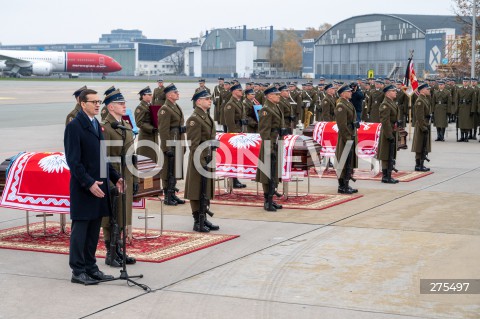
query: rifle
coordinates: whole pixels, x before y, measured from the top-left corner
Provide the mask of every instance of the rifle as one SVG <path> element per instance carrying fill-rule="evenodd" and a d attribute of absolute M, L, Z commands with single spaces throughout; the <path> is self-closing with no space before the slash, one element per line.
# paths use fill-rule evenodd
<path fill-rule="evenodd" d="M 120 240 L 120 233 L 119 226 L 117 220 L 117 213 L 118 207 L 117 202 L 119 195 L 119 190 L 115 187 L 110 188 L 110 194 L 112 213 L 110 216 L 110 253 L 108 265 L 112 265 L 114 261 L 118 258 L 117 251 L 117 244 Z"/>
<path fill-rule="evenodd" d="M 176 189 L 176 179 L 174 171 L 175 169 L 175 150 L 171 150 L 172 153 L 166 155 L 168 159 L 167 166 L 168 173 L 167 178 L 167 194 L 165 194 L 165 201 L 173 205 L 176 205 L 175 201 L 174 196 Z M 172 130 L 174 130 L 173 141 L 176 142 L 177 140 L 177 135 L 185 132 L 185 127 L 176 127 Z"/>
<path fill-rule="evenodd" d="M 268 210 L 274 210 L 273 201 L 273 196 L 275 195 L 278 197 L 282 196 L 276 191 L 277 183 L 277 161 L 278 157 L 277 155 L 279 139 L 283 140 L 284 136 L 288 135 L 288 129 L 284 128 L 279 128 L 276 142 L 274 145 L 273 149 L 270 154 L 271 158 L 270 165 L 270 171 L 269 186 L 267 196 L 267 200 Z"/>
<path fill-rule="evenodd" d="M 349 151 L 346 162 L 345 171 L 345 183 L 347 186 L 350 180 L 351 180 L 356 183 L 356 179 L 353 177 L 352 158 L 354 155 L 355 150 L 356 146 L 355 144 L 356 130 L 359 126 L 359 122 L 354 122 L 353 124 L 352 122 L 353 129 L 353 133 L 354 131 L 352 142 L 352 146 Z"/>
<path fill-rule="evenodd" d="M 430 135 L 430 123 L 428 123 L 427 130 L 427 132 L 423 134 L 423 139 L 422 158 L 422 162 L 426 160 L 428 162 L 430 162 L 430 160 L 428 157 L 428 152 L 427 148 L 428 144 L 428 140 Z"/>
<path fill-rule="evenodd" d="M 207 178 L 205 174 L 201 174 L 201 181 L 200 198 L 199 221 L 199 229 L 203 229 L 205 225 L 206 215 L 207 214 L 212 218 L 214 214 L 209 210 L 209 200 L 207 194 Z M 211 140 L 208 149 L 208 153 L 205 157 L 205 164 L 202 166 L 205 172 L 209 171 L 208 168 L 209 163 L 213 160 L 213 151 L 219 147 L 219 141 L 215 140 Z"/>
<path fill-rule="evenodd" d="M 387 169 L 388 175 L 386 176 L 391 176 L 392 171 L 397 172 L 399 171 L 395 168 L 396 161 L 394 157 L 395 145 L 395 140 L 394 140 L 390 142 L 389 143 L 389 152 L 388 165 Z"/>

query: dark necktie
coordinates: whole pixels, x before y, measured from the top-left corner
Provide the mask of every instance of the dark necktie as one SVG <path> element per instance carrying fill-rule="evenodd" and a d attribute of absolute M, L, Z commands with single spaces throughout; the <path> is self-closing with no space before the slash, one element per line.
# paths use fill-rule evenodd
<path fill-rule="evenodd" d="M 95 132 L 98 132 L 98 125 L 96 120 L 94 118 L 92 121 L 92 124 L 94 128 Z"/>

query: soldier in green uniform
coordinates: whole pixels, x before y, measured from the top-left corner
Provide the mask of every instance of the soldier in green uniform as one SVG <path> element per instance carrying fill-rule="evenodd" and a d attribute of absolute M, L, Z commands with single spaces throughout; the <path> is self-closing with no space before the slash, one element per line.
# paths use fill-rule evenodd
<path fill-rule="evenodd" d="M 145 156 L 149 158 L 156 163 L 158 160 L 157 156 L 158 148 L 158 130 L 153 124 L 153 123 L 149 106 L 151 105 L 152 97 L 152 92 L 149 86 L 147 86 L 138 93 L 140 96 L 140 103 L 137 107 L 135 111 L 135 121 L 139 129 L 139 133 L 138 142 L 142 143 L 151 142 L 147 144 L 153 144 L 151 145 L 139 146 L 137 149 L 137 154 L 140 155 Z"/>
<path fill-rule="evenodd" d="M 123 120 L 122 116 L 126 114 L 126 110 L 125 99 L 119 90 L 114 90 L 105 97 L 104 102 L 108 110 L 107 114 L 102 122 L 101 127 L 102 133 L 106 141 L 123 141 L 123 134 L 125 134 L 125 142 L 123 146 L 111 146 L 107 144 L 107 156 L 119 158 L 122 154 L 123 149 L 126 156 L 134 156 L 134 139 L 132 131 L 122 131 L 120 128 L 114 129 L 111 124 L 119 124 L 132 130 L 131 124 Z M 133 196 L 138 190 L 138 177 L 133 175 L 127 166 L 124 173 L 126 200 L 126 225 L 123 224 L 123 217 L 122 198 L 118 195 L 117 202 L 117 211 L 111 213 L 115 214 L 117 223 L 120 228 L 126 227 L 127 238 L 123 238 L 128 242 L 131 242 L 133 238 L 132 233 L 132 208 Z M 110 244 L 111 229 L 109 217 L 104 217 L 102 221 L 103 234 L 107 253 L 105 263 L 113 267 L 121 267 L 123 263 L 123 252 L 119 243 L 117 243 L 116 252 L 117 258 L 112 260 L 110 256 L 112 252 Z M 136 262 L 135 258 L 126 255 L 126 264 L 133 264 Z M 116 162 L 111 164 L 117 172 L 121 172 L 120 163 Z"/>
<path fill-rule="evenodd" d="M 199 85 L 200 86 L 196 88 L 195 91 L 194 95 L 199 92 L 205 90 L 209 93 L 207 94 L 211 94 L 211 92 L 209 88 L 205 86 L 205 79 L 199 79 L 198 81 Z M 193 106 L 195 109 L 195 104 L 193 101 Z"/>
<path fill-rule="evenodd" d="M 152 105 L 158 105 L 162 106 L 165 102 L 166 99 L 164 91 L 164 83 L 163 79 L 159 79 L 160 80 L 157 80 L 158 87 L 154 89 L 153 94 L 152 101 Z"/>
<path fill-rule="evenodd" d="M 325 121 L 327 122 L 331 121 L 335 121 L 335 110 L 336 104 L 335 89 L 332 84 L 327 84 L 325 87 L 326 94 L 324 100 L 323 98 L 321 109 L 322 107 L 322 112 L 321 121 Z"/>
<path fill-rule="evenodd" d="M 323 110 L 322 103 L 326 95 L 325 84 L 326 83 L 319 83 L 317 87 L 317 102 L 315 118 L 316 121 L 322 121 L 322 114 Z"/>
<path fill-rule="evenodd" d="M 76 104 L 73 110 L 67 115 L 65 125 L 66 125 L 72 121 L 76 116 L 82 109 L 82 108 L 79 101 L 79 97 L 82 92 L 88 88 L 85 86 L 84 86 L 80 88 L 73 93 L 74 96 L 76 101 Z"/>
<path fill-rule="evenodd" d="M 468 135 L 471 129 L 473 129 L 473 115 L 476 111 L 476 105 L 474 104 L 475 98 L 475 93 L 473 89 L 469 84 L 470 80 L 469 78 L 463 78 L 463 86 L 457 89 L 456 96 L 454 100 L 455 108 L 455 113 L 458 119 L 458 127 L 461 133 L 461 137 L 457 142 L 468 142 Z"/>
<path fill-rule="evenodd" d="M 398 181 L 391 176 L 392 172 L 389 168 L 389 160 L 393 161 L 396 159 L 397 147 L 396 143 L 397 139 L 397 127 L 400 116 L 400 110 L 395 101 L 397 96 L 397 89 L 392 85 L 388 85 L 383 90 L 385 97 L 380 106 L 380 118 L 381 128 L 379 144 L 376 156 L 377 159 L 381 161 L 382 171 L 383 176 L 381 182 L 384 183 L 398 183 Z M 390 156 L 391 152 L 393 153 L 391 159 Z"/>
<path fill-rule="evenodd" d="M 356 145 L 357 136 L 356 132 L 357 126 L 355 109 L 353 105 L 350 101 L 352 93 L 351 88 L 347 85 L 343 85 L 337 91 L 339 98 L 336 103 L 335 114 L 338 130 L 338 136 L 335 156 L 337 160 L 337 172 L 339 188 L 338 189 L 338 193 L 347 194 L 351 194 L 359 191 L 349 186 L 349 181 L 346 177 L 346 169 L 349 164 L 352 174 L 353 172 L 353 168 L 357 167 L 357 157 L 355 149 L 351 150 L 350 163 L 347 164 L 348 160 L 345 160 L 345 164 L 340 167 L 338 163 L 341 159 L 348 140 L 349 141 L 354 141 L 352 147 Z"/>
<path fill-rule="evenodd" d="M 375 89 L 374 89 L 370 91 L 370 95 L 368 109 L 369 118 L 369 122 L 375 123 L 379 123 L 380 120 L 379 115 L 379 107 L 382 102 L 383 102 L 384 98 L 383 90 L 384 84 L 383 80 L 377 79 L 375 82 Z"/>
<path fill-rule="evenodd" d="M 225 124 L 227 128 L 227 133 L 238 133 L 245 132 L 245 128 L 247 124 L 245 118 L 245 111 L 242 103 L 241 98 L 243 94 L 242 88 L 240 84 L 236 84 L 231 86 L 230 90 L 231 94 L 230 100 L 225 104 L 224 109 L 224 116 Z M 237 178 L 232 178 L 233 182 L 233 188 L 245 188 L 247 185 L 241 183 Z"/>
<path fill-rule="evenodd" d="M 213 103 L 215 107 L 214 112 L 214 120 L 218 122 L 219 124 L 220 106 L 220 100 L 221 94 L 224 90 L 224 78 L 219 76 L 218 81 L 218 85 L 215 86 L 213 92 L 212 99 L 213 97 Z"/>
<path fill-rule="evenodd" d="M 317 105 L 318 101 L 318 97 L 316 92 L 313 88 L 313 84 L 311 82 L 307 82 L 304 86 L 304 89 L 302 93 L 302 99 L 305 108 L 308 108 L 308 111 L 312 112 L 312 115 L 310 119 L 310 123 L 309 124 L 313 123 L 316 110 L 315 109 Z"/>
<path fill-rule="evenodd" d="M 221 93 L 219 101 L 220 105 L 219 110 L 219 116 L 218 123 L 223 126 L 224 133 L 225 132 L 227 132 L 227 128 L 225 123 L 224 112 L 224 108 L 226 103 L 230 100 L 231 96 L 231 90 L 230 92 L 231 83 L 228 81 L 224 81 L 224 89 Z"/>
<path fill-rule="evenodd" d="M 266 158 L 272 156 L 272 151 L 276 156 L 277 168 L 281 166 L 282 158 L 278 154 L 283 153 L 277 150 L 279 143 L 283 144 L 283 135 L 285 131 L 284 116 L 281 108 L 278 104 L 280 100 L 280 92 L 274 87 L 268 87 L 265 91 L 266 101 L 259 113 L 260 120 L 259 123 L 259 132 L 262 139 L 262 143 L 259 156 L 259 161 L 270 163 Z M 269 200 L 269 194 L 272 195 L 280 180 L 279 170 L 271 171 L 271 165 L 266 165 L 265 172 L 259 167 L 256 174 L 256 181 L 261 183 L 264 194 L 264 209 L 267 211 L 275 211 L 283 206 Z M 270 179 L 272 179 L 273 189 L 270 189 Z"/>
<path fill-rule="evenodd" d="M 202 228 L 199 223 L 200 213 L 200 206 L 202 177 L 195 164 L 195 154 L 199 146 L 210 141 L 215 141 L 216 130 L 214 121 L 210 116 L 208 111 L 211 105 L 211 95 L 205 90 L 196 93 L 192 98 L 196 106 L 191 116 L 187 119 L 186 132 L 188 138 L 191 143 L 186 177 L 185 190 L 185 198 L 189 199 L 194 220 L 193 230 L 199 232 L 208 232 L 212 230 L 219 230 L 219 226 L 213 224 L 205 218 L 204 226 Z M 206 188 L 205 193 L 208 203 L 214 196 L 214 172 L 215 166 L 211 167 L 207 166 L 208 170 L 210 176 L 206 176 Z M 200 164 L 203 167 L 209 163 L 204 162 L 209 154 L 214 161 L 215 157 L 214 150 L 209 146 L 202 150 L 200 157 Z"/>
<path fill-rule="evenodd" d="M 294 108 L 295 112 L 296 121 L 302 121 L 303 119 L 303 112 L 304 114 L 303 108 L 303 104 L 301 96 L 301 91 L 298 90 L 298 88 L 295 83 L 291 83 L 288 85 L 290 98 L 292 106 L 295 104 Z"/>
<path fill-rule="evenodd" d="M 437 130 L 437 137 L 435 141 L 445 141 L 445 131 L 448 124 L 449 111 L 451 108 L 452 99 L 451 95 L 449 91 L 445 89 L 445 82 L 441 80 L 438 83 L 438 90 L 435 91 L 432 98 L 433 109 L 432 112 L 434 125 Z"/>
<path fill-rule="evenodd" d="M 477 128 L 479 125 L 479 117 L 477 112 L 476 109 L 480 100 L 480 89 L 478 86 L 478 79 L 476 78 L 472 78 L 471 81 L 471 85 L 475 93 L 474 107 L 475 109 L 472 116 L 473 128 L 470 132 L 468 139 L 477 140 L 476 135 L 477 137 Z"/>
<path fill-rule="evenodd" d="M 365 82 L 364 85 L 363 89 L 364 93 L 364 100 L 362 104 L 362 108 L 361 119 L 363 122 L 369 122 L 368 107 L 370 99 L 371 88 L 369 82 Z"/>
<path fill-rule="evenodd" d="M 395 82 L 397 94 L 396 95 L 395 101 L 398 108 L 399 115 L 399 119 L 402 123 L 402 127 L 406 121 L 406 120 L 408 116 L 408 101 L 409 97 L 408 96 L 402 88 L 403 88 L 403 82 L 399 80 Z"/>
<path fill-rule="evenodd" d="M 429 171 L 430 169 L 424 166 L 425 156 L 423 155 L 431 152 L 431 140 L 430 121 L 431 117 L 430 112 L 431 108 L 429 102 L 430 88 L 428 84 L 424 83 L 417 88 L 419 95 L 414 105 L 414 114 L 415 126 L 412 147 L 412 152 L 415 152 L 415 158 L 416 162 L 415 171 Z"/>
<path fill-rule="evenodd" d="M 102 121 L 106 118 L 108 114 L 108 110 L 107 106 L 104 101 L 103 103 L 105 104 L 101 111 L 101 117 Z M 105 97 L 116 90 L 114 86 L 109 87 L 104 93 L 104 95 Z"/>
<path fill-rule="evenodd" d="M 165 87 L 164 91 L 166 95 L 166 103 L 158 110 L 158 124 L 160 139 L 160 148 L 164 155 L 164 159 L 161 176 L 165 197 L 164 204 L 175 206 L 178 204 L 185 204 L 185 201 L 177 197 L 175 193 L 177 191 L 176 186 L 177 179 L 183 179 L 183 165 L 184 147 L 180 146 L 178 142 L 185 140 L 185 134 L 184 117 L 183 112 L 179 105 L 176 103 L 179 99 L 179 93 L 174 83 Z M 169 173 L 173 178 L 173 183 L 169 184 Z M 173 167 L 169 167 L 169 162 L 172 162 L 173 157 Z"/>
<path fill-rule="evenodd" d="M 259 105 L 263 105 L 265 101 L 265 97 L 263 87 L 264 86 L 260 83 L 255 83 L 254 86 L 255 95 L 255 99 L 259 102 Z"/>
<path fill-rule="evenodd" d="M 254 90 L 251 88 L 246 90 L 245 90 L 244 94 L 245 98 L 242 103 L 245 111 L 245 117 L 247 121 L 247 133 L 257 133 L 258 129 L 258 122 L 256 114 L 254 107 L 255 103 L 255 94 Z"/>
<path fill-rule="evenodd" d="M 284 122 L 285 126 L 288 130 L 289 134 L 293 134 L 293 128 L 294 130 L 296 124 L 295 121 L 295 112 L 291 104 L 290 105 L 289 92 L 287 85 L 282 85 L 277 88 L 281 93 L 280 94 L 280 99 L 279 104 L 282 109 L 282 110 L 284 117 Z"/>

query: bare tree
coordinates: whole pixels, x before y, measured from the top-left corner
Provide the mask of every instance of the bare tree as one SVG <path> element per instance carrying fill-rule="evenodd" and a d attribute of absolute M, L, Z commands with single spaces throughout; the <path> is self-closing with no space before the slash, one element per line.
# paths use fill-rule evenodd
<path fill-rule="evenodd" d="M 166 62 L 171 63 L 172 63 L 174 70 L 174 74 L 176 75 L 180 75 L 184 70 L 184 62 L 185 64 L 184 57 L 184 53 L 185 49 L 183 48 L 168 56 L 166 59 Z"/>

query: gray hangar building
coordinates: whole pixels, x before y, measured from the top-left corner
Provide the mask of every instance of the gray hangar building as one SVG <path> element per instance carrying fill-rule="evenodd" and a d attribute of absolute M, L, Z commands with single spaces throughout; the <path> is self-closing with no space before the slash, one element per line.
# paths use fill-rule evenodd
<path fill-rule="evenodd" d="M 464 25 L 457 21 L 455 16 L 421 15 L 387 14 L 369 14 L 349 18 L 333 26 L 317 39 L 303 40 L 303 55 L 302 76 L 309 78 L 318 78 L 322 76 L 331 79 L 341 79 L 350 80 L 360 77 L 364 78 L 370 75 L 377 77 L 389 77 L 402 78 L 410 55 L 410 50 L 414 50 L 414 63 L 417 76 L 422 77 L 428 74 L 436 74 L 438 64 L 447 64 L 446 58 L 447 42 L 451 39 L 464 33 Z"/>

